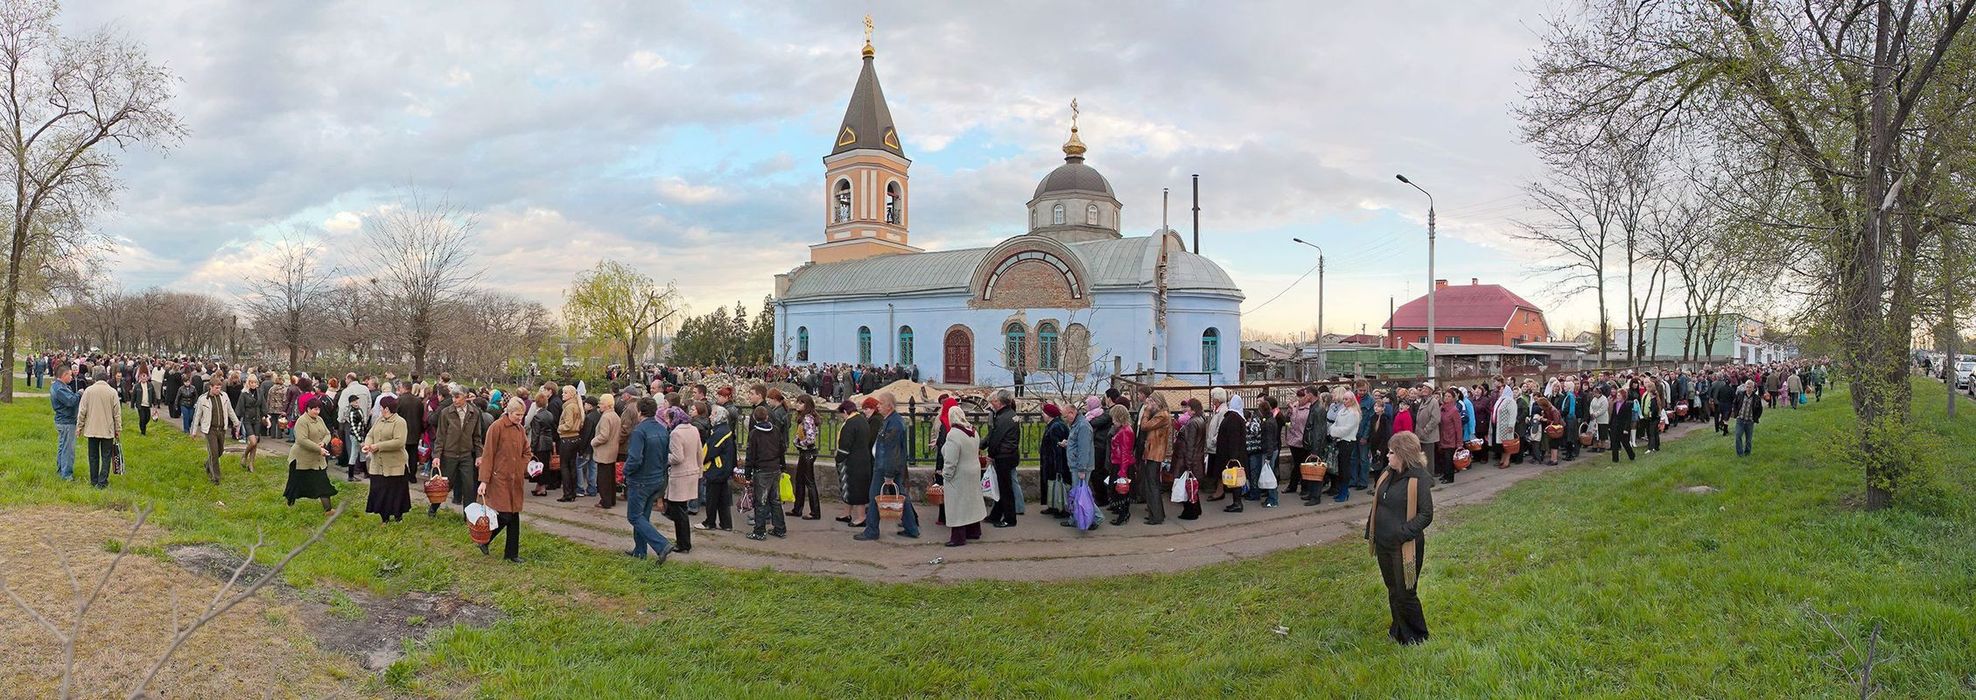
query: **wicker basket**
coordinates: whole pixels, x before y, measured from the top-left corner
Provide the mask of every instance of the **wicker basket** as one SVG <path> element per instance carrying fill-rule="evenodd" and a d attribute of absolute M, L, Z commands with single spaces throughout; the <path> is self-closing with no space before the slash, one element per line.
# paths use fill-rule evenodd
<path fill-rule="evenodd" d="M 1676 404 L 1674 412 L 1675 416 L 1679 417 L 1683 417 L 1687 416 L 1690 410 L 1689 403 L 1684 401 Z"/>
<path fill-rule="evenodd" d="M 482 516 L 468 525 L 471 538 L 476 545 L 485 545 L 492 541 L 492 531 L 488 518 Z"/>
<path fill-rule="evenodd" d="M 1458 449 L 1453 454 L 1452 460 L 1455 469 L 1459 471 L 1467 469 L 1472 463 L 1473 459 L 1471 451 L 1467 449 Z"/>
<path fill-rule="evenodd" d="M 1323 481 L 1328 470 L 1328 464 L 1321 460 L 1313 460 L 1302 463 L 1299 467 L 1301 479 L 1305 481 Z"/>
<path fill-rule="evenodd" d="M 880 493 L 874 498 L 879 516 L 883 520 L 896 520 L 902 517 L 905 506 L 905 497 L 900 493 L 897 484 L 886 484 L 881 487 Z"/>
<path fill-rule="evenodd" d="M 1521 440 L 1517 438 L 1510 438 L 1502 443 L 1504 454 L 1509 455 L 1514 455 L 1520 453 L 1521 444 Z"/>
<path fill-rule="evenodd" d="M 424 493 L 431 504 L 440 504 L 448 498 L 450 491 L 450 485 L 449 480 L 442 476 L 435 475 L 427 479 L 423 486 Z"/>
<path fill-rule="evenodd" d="M 1565 433 L 1565 426 L 1561 424 L 1549 424 L 1545 429 L 1546 436 L 1554 440 L 1562 437 Z"/>
<path fill-rule="evenodd" d="M 930 484 L 925 491 L 926 502 L 930 505 L 942 505 L 944 502 L 944 487 L 940 484 Z"/>
<path fill-rule="evenodd" d="M 332 437 L 329 442 L 330 457 L 342 457 L 344 443 L 340 437 Z"/>
<path fill-rule="evenodd" d="M 1584 432 L 1579 434 L 1578 441 L 1583 446 L 1592 446 L 1595 442 L 1595 435 L 1590 432 Z"/>
<path fill-rule="evenodd" d="M 1482 450 L 1484 446 L 1484 441 L 1478 437 L 1467 441 L 1465 444 L 1466 449 L 1472 452 Z"/>

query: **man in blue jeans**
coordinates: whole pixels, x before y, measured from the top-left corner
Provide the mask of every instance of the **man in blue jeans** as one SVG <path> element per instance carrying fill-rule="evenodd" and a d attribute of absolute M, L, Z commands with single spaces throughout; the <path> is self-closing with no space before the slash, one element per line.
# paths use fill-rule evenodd
<path fill-rule="evenodd" d="M 669 431 L 664 424 L 656 420 L 657 402 L 655 398 L 645 397 L 638 400 L 638 422 L 629 437 L 624 473 L 627 499 L 627 518 L 633 530 L 634 548 L 624 553 L 635 558 L 645 559 L 648 546 L 656 553 L 656 564 L 663 565 L 673 549 L 670 543 L 651 523 L 650 516 L 656 498 L 661 495 L 666 486 L 669 473 Z"/>
<path fill-rule="evenodd" d="M 1737 457 L 1748 456 L 1753 450 L 1753 432 L 1763 410 L 1763 400 L 1755 390 L 1755 382 L 1746 380 L 1736 395 L 1734 414 L 1736 423 L 1735 430 L 1735 446 Z"/>
<path fill-rule="evenodd" d="M 902 494 L 907 490 L 906 451 L 908 447 L 908 432 L 903 418 L 896 411 L 896 401 L 889 392 L 876 395 L 877 410 L 875 415 L 880 425 L 874 444 L 874 472 L 872 476 L 865 529 L 853 538 L 862 541 L 878 540 L 880 518 L 876 498 L 885 484 L 891 484 Z M 900 522 L 899 535 L 909 538 L 919 538 L 920 534 L 917 516 L 910 499 L 906 499 Z"/>
<path fill-rule="evenodd" d="M 77 411 L 81 396 L 69 384 L 73 370 L 65 366 L 57 369 L 56 380 L 50 388 L 50 398 L 54 413 L 54 421 L 58 434 L 58 444 L 56 456 L 58 474 L 65 481 L 73 481 L 77 434 Z"/>

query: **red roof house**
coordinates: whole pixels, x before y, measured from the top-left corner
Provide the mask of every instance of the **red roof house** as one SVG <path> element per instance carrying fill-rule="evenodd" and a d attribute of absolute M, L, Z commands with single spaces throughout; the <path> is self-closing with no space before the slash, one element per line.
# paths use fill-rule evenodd
<path fill-rule="evenodd" d="M 1519 343 L 1549 340 L 1550 332 L 1541 308 L 1500 285 L 1483 285 L 1473 278 L 1470 285 L 1449 285 L 1446 280 L 1435 280 L 1435 340 L 1441 343 L 1487 344 L 1513 346 Z M 1399 306 L 1387 323 L 1386 347 L 1398 349 L 1413 343 L 1427 343 L 1427 300 L 1425 295 Z"/>

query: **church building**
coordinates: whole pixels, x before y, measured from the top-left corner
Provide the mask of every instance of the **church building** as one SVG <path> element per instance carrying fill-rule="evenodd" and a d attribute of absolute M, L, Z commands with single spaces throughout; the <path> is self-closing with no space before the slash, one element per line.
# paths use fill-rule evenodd
<path fill-rule="evenodd" d="M 1122 236 L 1122 205 L 1108 180 L 1088 163 L 1074 116 L 1062 163 L 1042 177 L 1026 207 L 1028 231 L 991 247 L 928 251 L 912 246 L 910 164 L 876 77 L 874 49 L 867 38 L 860 73 L 830 153 L 823 158 L 823 241 L 811 246 L 811 261 L 775 278 L 777 352 L 781 363 L 915 366 L 923 382 L 1027 387 L 1036 391 L 1086 392 L 1116 371 L 1159 370 L 1199 384 L 1238 381 L 1242 292 L 1218 265 L 1185 249 L 1181 237 L 1167 229 L 1143 236 Z"/>

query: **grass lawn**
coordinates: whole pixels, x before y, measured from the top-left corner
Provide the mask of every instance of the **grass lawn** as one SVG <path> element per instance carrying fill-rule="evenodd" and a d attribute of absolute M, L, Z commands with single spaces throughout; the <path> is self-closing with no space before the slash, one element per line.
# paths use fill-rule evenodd
<path fill-rule="evenodd" d="M 487 697 L 616 697 L 655 693 L 707 696 L 1248 696 L 1549 697 L 1593 695 L 1648 697 L 1806 697 L 1857 694 L 1824 660 L 1846 645 L 1812 610 L 1860 645 L 1875 622 L 1883 624 L 1875 677 L 1889 697 L 1976 695 L 1976 520 L 1976 457 L 1961 448 L 1945 453 L 1955 499 L 1944 514 L 1905 508 L 1869 514 L 1849 506 L 1861 490 L 1859 470 L 1822 458 L 1817 444 L 1852 421 L 1844 391 L 1831 402 L 1765 414 L 1754 458 L 1734 459 L 1729 439 L 1701 433 L 1633 464 L 1596 463 L 1514 486 L 1492 504 L 1444 512 L 1429 531 L 1422 595 L 1434 639 L 1420 648 L 1402 649 L 1387 641 L 1385 595 L 1364 545 L 1353 540 L 1183 573 L 1046 584 L 889 585 L 713 568 L 674 560 L 663 569 L 528 532 L 524 515 L 523 567 L 480 556 L 455 520 L 414 517 L 390 527 L 352 513 L 287 572 L 292 583 L 456 593 L 494 605 L 508 616 L 490 628 L 443 631 L 386 673 L 384 685 L 418 696 L 473 691 Z M 257 475 L 230 469 L 221 488 L 204 481 L 202 447 L 166 428 L 142 439 L 127 431 L 132 470 L 104 493 L 55 478 L 47 402 L 35 399 L 0 408 L 0 507 L 56 502 L 94 509 L 116 503 L 155 503 L 165 542 L 250 543 L 259 527 L 278 543 L 297 543 L 322 516 L 313 504 L 282 505 L 280 463 L 265 458 Z M 1976 440 L 1976 403 L 1954 424 L 1941 420 L 1941 386 L 1917 382 L 1917 419 L 1956 446 Z M 1698 483 L 1722 489 L 1706 496 L 1676 491 Z M 361 487 L 338 498 L 361 511 Z"/>

